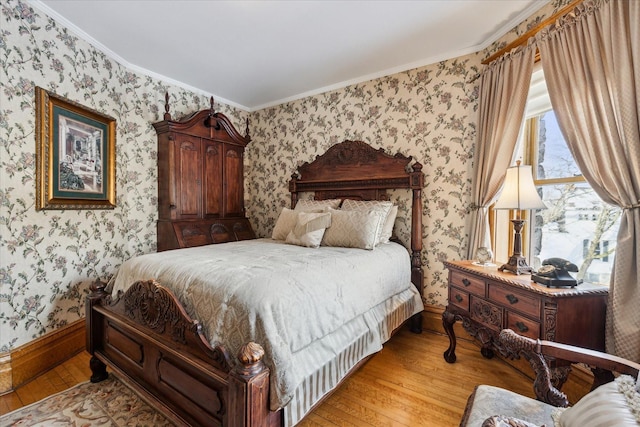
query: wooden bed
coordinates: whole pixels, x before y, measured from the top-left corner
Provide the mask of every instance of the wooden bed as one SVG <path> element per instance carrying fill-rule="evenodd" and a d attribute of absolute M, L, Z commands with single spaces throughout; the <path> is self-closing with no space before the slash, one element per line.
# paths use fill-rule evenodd
<path fill-rule="evenodd" d="M 230 355 L 223 346 L 212 347 L 202 332 L 202 325 L 196 320 L 192 320 L 171 291 L 152 280 L 135 282 L 120 298 L 111 297 L 102 283 L 93 284 L 86 303 L 87 350 L 91 355 L 92 382 L 99 382 L 107 377 L 107 366 L 126 380 L 138 391 L 158 405 L 179 424 L 215 426 L 281 426 L 284 422 L 283 411 L 270 411 L 269 406 L 269 370 L 263 362 L 264 351 L 259 344 L 250 342 L 243 346 L 238 355 Z M 313 192 L 316 200 L 339 198 L 366 200 L 388 200 L 387 189 L 406 189 L 412 192 L 410 260 L 411 264 L 411 280 L 422 296 L 423 272 L 421 264 L 422 236 L 422 210 L 421 195 L 424 184 L 422 165 L 400 154 L 393 156 L 359 141 L 346 141 L 332 147 L 312 162 L 303 164 L 292 176 L 289 186 L 292 208 L 296 205 L 301 193 Z M 414 333 L 421 332 L 422 317 L 419 312 L 410 319 L 410 328 Z"/>

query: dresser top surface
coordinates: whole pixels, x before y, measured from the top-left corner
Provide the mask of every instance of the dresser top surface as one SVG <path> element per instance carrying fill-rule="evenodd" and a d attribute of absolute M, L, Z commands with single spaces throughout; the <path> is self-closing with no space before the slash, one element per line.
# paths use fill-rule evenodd
<path fill-rule="evenodd" d="M 544 285 L 533 282 L 529 274 L 516 275 L 510 272 L 504 272 L 498 271 L 499 265 L 483 266 L 474 264 L 472 260 L 464 260 L 460 261 L 445 261 L 444 263 L 447 268 L 466 272 L 474 275 L 504 283 L 528 290 L 529 291 L 553 297 L 560 297 L 580 295 L 608 295 L 608 286 L 589 283 L 582 283 L 573 288 L 565 287 L 548 287 Z"/>

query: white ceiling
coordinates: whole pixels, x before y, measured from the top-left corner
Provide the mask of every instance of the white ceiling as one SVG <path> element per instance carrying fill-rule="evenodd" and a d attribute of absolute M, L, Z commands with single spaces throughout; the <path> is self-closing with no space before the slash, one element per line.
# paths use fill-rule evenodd
<path fill-rule="evenodd" d="M 213 96 L 219 101 L 250 111 L 471 53 L 485 48 L 545 4 L 548 0 L 393 0 L 293 1 L 129 0 L 31 0 L 32 4 L 54 18 L 125 66 L 137 71 Z"/>

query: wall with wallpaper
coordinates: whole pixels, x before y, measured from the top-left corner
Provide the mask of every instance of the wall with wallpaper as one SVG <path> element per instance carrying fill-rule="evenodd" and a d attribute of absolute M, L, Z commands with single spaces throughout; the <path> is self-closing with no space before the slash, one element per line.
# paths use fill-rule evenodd
<path fill-rule="evenodd" d="M 208 97 L 128 70 L 27 3 L 10 0 L 2 2 L 0 21 L 0 142 L 0 352 L 8 350 L 84 316 L 84 300 L 90 283 L 96 279 L 108 279 L 123 261 L 135 255 L 154 251 L 156 243 L 155 224 L 157 217 L 156 136 L 152 123 L 162 119 L 165 92 L 169 90 L 172 117 L 177 118 L 210 106 Z M 116 163 L 117 207 L 113 210 L 35 210 L 35 109 L 34 89 L 36 85 L 112 117 L 117 120 Z M 230 117 L 241 130 L 248 113 L 223 105 L 216 105 L 216 109 Z"/>
<path fill-rule="evenodd" d="M 170 91 L 172 115 L 176 118 L 210 106 L 207 96 L 128 70 L 27 3 L 16 0 L 6 0 L 0 7 L 0 229 L 0 353 L 15 348 L 83 316 L 84 298 L 92 280 L 109 278 L 120 264 L 133 255 L 155 251 L 156 191 L 156 138 L 152 123 L 162 118 L 165 91 Z M 281 207 L 288 206 L 287 181 L 298 163 L 311 160 L 332 145 L 345 139 L 359 139 L 394 153 L 410 155 L 422 163 L 428 179 L 424 194 L 424 259 L 426 274 L 425 302 L 442 306 L 446 299 L 446 276 L 440 260 L 464 257 L 467 234 L 465 219 L 469 203 L 474 138 L 476 134 L 478 80 L 474 80 L 480 68 L 481 54 L 473 54 L 260 111 L 249 113 L 221 104 L 215 108 L 231 118 L 239 129 L 250 115 L 252 142 L 247 149 L 246 192 L 248 214 L 259 236 L 268 236 Z M 117 208 L 113 210 L 35 211 L 35 131 L 34 88 L 39 86 L 117 119 Z M 560 4 L 551 3 L 488 49 L 497 49 L 558 8 Z M 404 192 L 394 192 L 391 197 L 398 202 L 405 215 L 409 200 Z M 399 231 L 406 233 L 407 223 L 399 222 Z"/>

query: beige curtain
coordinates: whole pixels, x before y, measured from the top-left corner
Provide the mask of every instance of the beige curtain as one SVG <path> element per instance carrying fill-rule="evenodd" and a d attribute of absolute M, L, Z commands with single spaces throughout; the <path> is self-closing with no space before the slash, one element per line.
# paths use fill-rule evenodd
<path fill-rule="evenodd" d="M 491 248 L 488 219 L 488 208 L 495 198 L 501 186 L 506 170 L 511 164 L 524 114 L 535 56 L 535 47 L 526 46 L 518 51 L 505 55 L 488 65 L 482 73 L 478 132 L 474 160 L 474 182 L 472 208 L 470 218 L 471 224 L 467 258 L 473 260 L 477 248 L 483 246 Z"/>
<path fill-rule="evenodd" d="M 552 105 L 570 149 L 586 179 L 604 201 L 623 208 L 611 281 L 607 313 L 606 338 L 607 352 L 629 359 L 640 362 L 640 93 L 640 0 L 614 0 L 610 1 L 586 1 L 573 12 L 536 36 Z"/>

